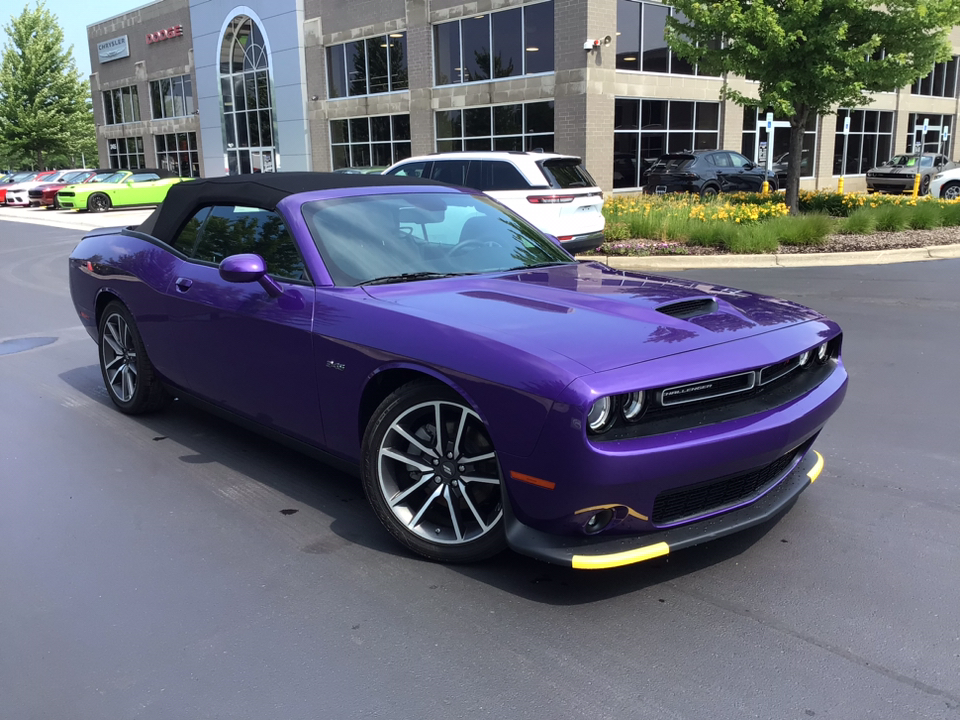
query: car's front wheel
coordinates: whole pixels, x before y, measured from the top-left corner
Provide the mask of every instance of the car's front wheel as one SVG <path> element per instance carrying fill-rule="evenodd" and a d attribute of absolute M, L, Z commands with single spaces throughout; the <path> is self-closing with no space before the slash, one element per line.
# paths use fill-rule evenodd
<path fill-rule="evenodd" d="M 87 209 L 92 212 L 101 212 L 109 210 L 112 204 L 110 199 L 105 193 L 95 193 L 88 198 Z"/>
<path fill-rule="evenodd" d="M 951 182 L 942 187 L 941 192 L 941 197 L 946 200 L 955 200 L 960 199 L 960 182 Z"/>
<path fill-rule="evenodd" d="M 429 559 L 447 562 L 474 562 L 493 556 L 506 547 L 503 525 L 502 485 L 497 455 L 483 421 L 459 395 L 444 385 L 430 381 L 416 381 L 403 386 L 387 397 L 375 412 L 364 434 L 362 478 L 364 490 L 375 512 L 390 533 L 406 547 Z"/>
<path fill-rule="evenodd" d="M 919 196 L 926 196 L 929 192 L 931 181 L 931 175 L 924 175 L 921 180 L 918 192 Z"/>
<path fill-rule="evenodd" d="M 171 397 L 161 383 L 149 358 L 134 320 L 128 309 L 119 301 L 112 301 L 106 306 L 101 317 L 99 328 L 100 365 L 105 386 L 111 399 L 118 409 L 127 414 L 140 414 L 157 410 L 169 403 Z"/>

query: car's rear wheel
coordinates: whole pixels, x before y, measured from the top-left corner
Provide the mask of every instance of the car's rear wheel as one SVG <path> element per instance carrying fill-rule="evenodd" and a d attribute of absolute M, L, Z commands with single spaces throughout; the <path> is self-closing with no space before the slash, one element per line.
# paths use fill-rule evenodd
<path fill-rule="evenodd" d="M 390 533 L 402 544 L 413 551 L 432 560 L 448 562 L 474 562 L 493 556 L 505 547 L 500 469 L 495 450 L 483 421 L 459 395 L 444 385 L 430 381 L 416 381 L 403 386 L 387 397 L 375 412 L 364 434 L 362 478 L 365 492 L 375 512 Z"/>
<path fill-rule="evenodd" d="M 705 199 L 715 197 L 719 192 L 718 188 L 714 185 L 706 185 L 701 189 L 700 193 L 700 197 Z"/>
<path fill-rule="evenodd" d="M 101 212 L 109 210 L 112 204 L 110 199 L 105 193 L 95 193 L 88 198 L 87 209 L 93 212 Z"/>
<path fill-rule="evenodd" d="M 104 308 L 99 328 L 100 365 L 105 386 L 112 401 L 123 412 L 129 414 L 140 414 L 155 411 L 165 406 L 172 399 L 157 377 L 155 370 L 146 353 L 141 337 L 131 314 L 123 304 L 113 300 Z"/>
<path fill-rule="evenodd" d="M 960 182 L 952 182 L 943 186 L 941 190 L 941 198 L 948 200 L 955 200 L 960 199 Z"/>

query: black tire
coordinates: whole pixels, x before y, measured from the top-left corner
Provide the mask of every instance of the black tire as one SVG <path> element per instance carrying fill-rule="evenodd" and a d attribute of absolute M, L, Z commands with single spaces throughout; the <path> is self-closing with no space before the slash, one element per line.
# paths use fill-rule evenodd
<path fill-rule="evenodd" d="M 425 380 L 408 383 L 389 395 L 376 410 L 365 431 L 362 449 L 362 481 L 365 493 L 378 518 L 394 538 L 413 552 L 434 561 L 463 563 L 480 561 L 496 555 L 506 547 L 502 505 L 502 480 L 498 461 L 487 431 L 481 420 L 458 394 L 440 383 Z M 436 438 L 436 417 L 439 412 L 440 442 Z"/>
<path fill-rule="evenodd" d="M 95 193 L 89 197 L 87 203 L 87 209 L 92 212 L 103 212 L 109 210 L 113 204 L 110 199 L 105 193 Z"/>
<path fill-rule="evenodd" d="M 918 196 L 926 196 L 929 192 L 931 180 L 931 175 L 924 175 L 921 180 L 920 185 L 918 191 Z"/>
<path fill-rule="evenodd" d="M 700 194 L 700 198 L 705 199 L 715 197 L 719 192 L 718 188 L 714 185 L 708 184 L 701 189 Z"/>
<path fill-rule="evenodd" d="M 104 309 L 99 326 L 98 343 L 101 372 L 108 395 L 119 410 L 127 414 L 142 414 L 156 411 L 166 406 L 172 399 L 158 378 L 154 368 L 148 357 L 140 335 L 132 316 L 127 308 L 118 301 L 111 301 Z"/>
<path fill-rule="evenodd" d="M 960 199 L 960 182 L 950 182 L 943 186 L 940 191 L 942 199 L 951 200 L 955 200 Z"/>

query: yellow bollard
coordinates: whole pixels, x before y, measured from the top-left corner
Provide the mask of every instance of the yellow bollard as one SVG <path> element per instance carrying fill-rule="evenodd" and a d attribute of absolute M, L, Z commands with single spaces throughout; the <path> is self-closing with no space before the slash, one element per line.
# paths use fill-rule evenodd
<path fill-rule="evenodd" d="M 768 180 L 764 180 L 764 181 L 762 185 L 761 195 L 765 195 L 769 194 L 769 189 L 770 185 Z"/>
<path fill-rule="evenodd" d="M 841 177 L 838 180 L 838 187 L 837 191 L 840 195 L 844 193 L 844 179 L 845 178 Z"/>
<path fill-rule="evenodd" d="M 912 193 L 912 198 L 915 199 L 918 197 L 919 188 L 920 184 L 921 176 L 920 174 L 916 174 L 913 188 Z"/>

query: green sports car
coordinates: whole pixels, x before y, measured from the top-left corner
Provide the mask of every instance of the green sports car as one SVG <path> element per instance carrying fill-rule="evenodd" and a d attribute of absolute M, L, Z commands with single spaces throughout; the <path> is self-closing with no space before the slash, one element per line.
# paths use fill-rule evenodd
<path fill-rule="evenodd" d="M 163 201 L 171 185 L 181 182 L 186 178 L 180 178 L 165 170 L 139 169 L 137 170 L 119 170 L 99 181 L 66 186 L 57 193 L 57 200 L 62 208 L 83 211 L 102 212 L 114 207 L 157 205 Z"/>

